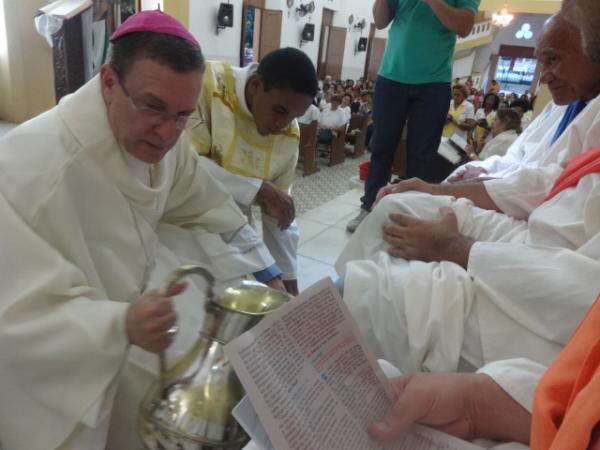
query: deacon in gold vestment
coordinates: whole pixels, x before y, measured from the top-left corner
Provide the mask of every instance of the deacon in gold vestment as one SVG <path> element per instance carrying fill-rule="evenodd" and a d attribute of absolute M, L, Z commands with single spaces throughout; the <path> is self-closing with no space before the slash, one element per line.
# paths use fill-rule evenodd
<path fill-rule="evenodd" d="M 284 48 L 270 53 L 260 63 L 238 69 L 225 62 L 208 62 L 202 90 L 199 100 L 199 107 L 205 119 L 205 123 L 198 127 L 188 129 L 188 138 L 197 152 L 209 158 L 205 168 L 221 181 L 240 207 L 248 214 L 252 204 L 260 205 L 262 212 L 263 238 L 278 267 L 271 267 L 264 272 L 267 277 L 273 277 L 273 269 L 280 274 L 288 291 L 297 294 L 296 257 L 298 238 L 293 199 L 289 196 L 298 157 L 299 131 L 295 118 L 303 115 L 316 94 L 318 85 L 314 65 L 304 53 L 296 49 Z"/>

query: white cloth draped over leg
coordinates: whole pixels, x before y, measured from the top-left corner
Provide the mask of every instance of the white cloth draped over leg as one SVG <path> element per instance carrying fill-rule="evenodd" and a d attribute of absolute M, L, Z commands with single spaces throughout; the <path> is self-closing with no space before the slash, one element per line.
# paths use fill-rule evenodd
<path fill-rule="evenodd" d="M 336 270 L 344 279 L 344 299 L 363 333 L 379 358 L 387 359 L 404 372 L 419 370 L 452 371 L 476 368 L 501 355 L 494 352 L 485 352 L 488 326 L 496 333 L 495 321 L 506 327 L 505 331 L 514 337 L 514 345 L 503 343 L 509 356 L 522 339 L 532 344 L 524 347 L 534 353 L 538 348 L 544 356 L 557 353 L 560 347 L 514 322 L 505 312 L 493 305 L 494 292 L 487 289 L 465 269 L 451 262 L 429 263 L 392 258 L 387 252 L 389 246 L 382 238 L 382 225 L 390 222 L 389 215 L 393 213 L 404 213 L 427 220 L 438 219 L 440 207 L 450 207 L 457 215 L 459 232 L 478 241 L 503 242 L 518 240 L 527 228 L 527 222 L 510 218 L 498 213 L 477 208 L 468 200 L 410 192 L 385 197 L 359 227 L 337 261 Z"/>

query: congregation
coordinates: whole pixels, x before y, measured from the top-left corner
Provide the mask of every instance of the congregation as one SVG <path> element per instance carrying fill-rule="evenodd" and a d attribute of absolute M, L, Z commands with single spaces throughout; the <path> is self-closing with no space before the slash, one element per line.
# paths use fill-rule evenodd
<path fill-rule="evenodd" d="M 470 33 L 480 0 L 420 0 L 374 0 L 373 15 L 377 28 L 390 27 L 390 40 L 376 80 L 319 80 L 312 60 L 298 48 L 284 47 L 243 68 L 203 57 L 206 50 L 182 23 L 160 10 L 135 13 L 110 36 L 110 57 L 95 76 L 52 108 L 0 138 L 0 208 L 3 225 L 0 312 L 0 448 L 6 450 L 121 450 L 142 448 L 135 421 L 144 394 L 159 375 L 155 355 L 182 358 L 207 314 L 197 306 L 205 287 L 193 280 L 158 290 L 173 267 L 196 263 L 213 273 L 216 291 L 250 276 L 271 289 L 297 296 L 299 228 L 292 190 L 298 161 L 306 172 L 323 153 L 333 166 L 344 158 L 371 154 L 359 214 L 347 224 L 348 242 L 335 263 L 341 296 L 374 354 L 406 374 L 389 380 L 396 396 L 392 410 L 367 427 L 375 446 L 395 441 L 414 424 L 426 425 L 490 450 L 600 450 L 600 409 L 595 388 L 600 382 L 600 68 L 600 13 L 594 0 L 564 0 L 561 9 L 546 21 L 534 51 L 552 99 L 535 118 L 536 94 L 512 94 L 493 79 L 483 91 L 470 76 L 452 80 L 451 62 L 457 37 Z M 393 181 L 393 162 L 402 143 L 406 171 Z M 406 32 L 427 29 L 421 39 L 408 43 Z M 260 214 L 261 230 L 254 226 L 253 206 Z M 253 441 L 245 449 L 261 450 Z"/>

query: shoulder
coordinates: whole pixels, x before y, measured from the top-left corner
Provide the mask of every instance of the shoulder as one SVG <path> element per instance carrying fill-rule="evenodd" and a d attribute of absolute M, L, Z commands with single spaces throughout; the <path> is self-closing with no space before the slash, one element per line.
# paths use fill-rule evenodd
<path fill-rule="evenodd" d="M 29 121 L 17 128 L 0 140 L 0 192 L 27 217 L 32 217 L 38 209 L 52 193 L 65 177 L 68 171 L 83 153 L 74 138 L 62 124 L 54 109 Z"/>
<path fill-rule="evenodd" d="M 456 8 L 469 10 L 470 11 L 474 13 L 477 13 L 480 3 L 481 0 L 456 0 L 455 5 Z"/>

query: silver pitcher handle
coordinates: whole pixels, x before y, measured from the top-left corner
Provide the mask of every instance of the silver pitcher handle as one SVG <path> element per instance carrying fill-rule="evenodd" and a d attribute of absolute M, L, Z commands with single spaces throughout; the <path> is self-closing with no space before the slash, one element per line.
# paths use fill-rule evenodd
<path fill-rule="evenodd" d="M 193 265 L 183 265 L 178 268 L 168 276 L 164 283 L 162 288 L 159 289 L 159 294 L 164 296 L 169 290 L 185 277 L 192 274 L 201 275 L 206 280 L 208 285 L 205 293 L 209 301 L 213 301 L 214 293 L 215 277 L 206 269 L 202 267 Z M 165 387 L 165 377 L 167 369 L 166 362 L 165 352 L 161 351 L 158 356 L 159 358 L 159 371 L 160 390 L 162 396 Z"/>

